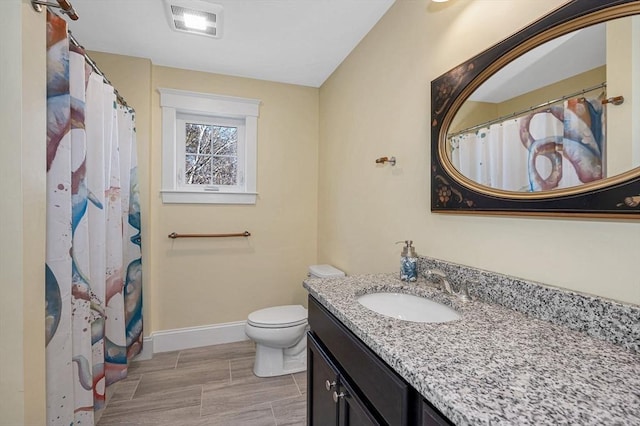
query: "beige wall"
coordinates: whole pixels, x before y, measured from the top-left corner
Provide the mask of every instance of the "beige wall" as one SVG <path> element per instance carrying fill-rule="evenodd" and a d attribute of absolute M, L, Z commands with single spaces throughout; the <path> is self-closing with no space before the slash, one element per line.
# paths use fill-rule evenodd
<path fill-rule="evenodd" d="M 45 161 L 46 132 L 45 33 L 44 14 L 35 14 L 28 2 L 15 0 L 4 4 L 0 20 L 0 98 L 0 128 L 3 132 L 0 147 L 0 191 L 2 195 L 0 206 L 0 324 L 1 343 L 0 350 L 0 425 L 40 425 L 45 423 L 44 296 L 44 244 L 46 188 Z"/>
<path fill-rule="evenodd" d="M 637 118 L 640 110 L 640 17 L 635 16 L 620 19 L 607 23 L 607 63 L 612 65 L 607 69 L 608 92 L 610 96 L 624 96 L 624 104 L 607 107 L 607 144 L 609 148 L 607 154 L 607 175 L 611 176 L 623 172 L 640 165 L 640 124 Z"/>
<path fill-rule="evenodd" d="M 151 260 L 154 273 L 153 316 L 159 330 L 244 320 L 253 309 L 281 304 L 305 303 L 305 292 L 301 285 L 309 265 L 316 260 L 317 230 L 318 89 L 160 67 L 153 67 L 152 121 L 153 137 L 151 183 L 152 245 Z M 162 204 L 159 197 L 161 153 L 159 149 L 161 122 L 158 87 L 172 88 L 257 99 L 261 100 L 258 128 L 258 200 L 256 205 L 196 205 Z M 171 240 L 166 237 L 170 232 L 187 233 L 216 233 L 241 232 L 246 229 L 253 235 L 247 239 L 185 239 Z"/>
<path fill-rule="evenodd" d="M 318 260 L 334 264 L 350 273 L 397 271 L 400 248 L 393 243 L 402 239 L 413 239 L 420 254 L 632 303 L 640 304 L 640 276 L 634 269 L 640 254 L 638 222 L 448 215 L 431 213 L 429 193 L 430 81 L 563 3 L 559 0 L 480 1 L 458 0 L 440 6 L 427 0 L 418 1 L 398 0 L 376 26 L 323 86 L 320 93 L 319 231 Z M 397 156 L 398 164 L 395 168 L 374 164 L 375 157 Z"/>
<path fill-rule="evenodd" d="M 503 116 L 516 111 L 521 111 L 529 108 L 572 93 L 576 93 L 586 88 L 593 87 L 607 81 L 607 66 L 601 66 L 555 83 L 505 101 L 498 105 L 498 115 Z M 598 89 L 586 94 L 587 97 L 596 97 L 606 90 Z"/>
<path fill-rule="evenodd" d="M 460 132 L 495 119 L 501 116 L 498 111 L 499 105 L 495 103 L 474 101 L 466 100 L 461 106 L 454 117 L 449 128 L 448 134 Z"/>
<path fill-rule="evenodd" d="M 259 308 L 281 304 L 305 303 L 305 293 L 300 283 L 306 277 L 307 266 L 316 260 L 317 228 L 318 89 L 155 66 L 143 59 L 91 52 L 92 57 L 136 111 L 142 188 L 147 197 L 143 212 L 145 336 L 154 331 L 246 320 L 247 313 Z M 163 204 L 160 199 L 161 171 L 161 113 L 157 87 L 171 88 L 250 98 L 261 100 L 258 128 L 258 200 L 256 205 Z M 241 232 L 245 230 L 251 231 L 251 238 L 219 239 L 168 239 L 168 233 L 218 233 Z"/>

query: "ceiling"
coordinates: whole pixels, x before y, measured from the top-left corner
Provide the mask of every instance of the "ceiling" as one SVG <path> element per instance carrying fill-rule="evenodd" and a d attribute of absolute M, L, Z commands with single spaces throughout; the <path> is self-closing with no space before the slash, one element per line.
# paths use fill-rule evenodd
<path fill-rule="evenodd" d="M 602 23 L 581 29 L 549 41 L 519 57 L 498 71 L 481 85 L 468 99 L 474 101 L 496 103 L 500 103 L 515 97 L 585 72 L 606 64 L 606 24 Z"/>
<path fill-rule="evenodd" d="M 222 37 L 217 39 L 200 35 L 178 32 L 170 28 L 164 0 L 71 0 L 80 20 L 70 21 L 69 28 L 77 40 L 88 50 L 147 58 L 157 65 L 315 87 L 321 86 L 325 81 L 386 12 L 395 0 L 226 0 L 208 1 L 223 7 L 223 22 Z"/>

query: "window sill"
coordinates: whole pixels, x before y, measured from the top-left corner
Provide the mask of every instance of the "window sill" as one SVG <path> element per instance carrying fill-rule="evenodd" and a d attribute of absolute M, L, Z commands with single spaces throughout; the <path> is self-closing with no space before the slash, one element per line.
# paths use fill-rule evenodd
<path fill-rule="evenodd" d="M 242 192 L 214 192 L 186 191 L 162 190 L 161 193 L 163 203 L 177 203 L 210 204 L 256 204 L 257 197 L 258 193 Z"/>

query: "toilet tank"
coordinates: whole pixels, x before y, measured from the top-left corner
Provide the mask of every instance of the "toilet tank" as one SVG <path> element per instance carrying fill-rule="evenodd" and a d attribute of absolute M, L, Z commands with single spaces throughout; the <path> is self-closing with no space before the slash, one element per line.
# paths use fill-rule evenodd
<path fill-rule="evenodd" d="M 344 277 L 346 273 L 330 265 L 326 264 L 321 264 L 319 265 L 313 265 L 309 266 L 309 277 L 320 278 Z"/>

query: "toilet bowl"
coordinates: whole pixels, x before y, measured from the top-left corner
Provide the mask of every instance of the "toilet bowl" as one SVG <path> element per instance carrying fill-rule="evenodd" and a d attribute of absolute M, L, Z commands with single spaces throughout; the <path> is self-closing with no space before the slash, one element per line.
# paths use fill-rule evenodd
<path fill-rule="evenodd" d="M 253 371 L 257 377 L 270 377 L 294 373 L 306 370 L 306 342 L 305 333 L 308 329 L 307 316 L 307 309 L 300 305 L 286 305 L 265 308 L 253 312 L 249 314 L 245 328 L 246 335 L 256 343 L 256 353 Z M 309 269 L 309 276 L 323 278 L 345 276 L 343 272 L 329 265 L 311 265 Z"/>

